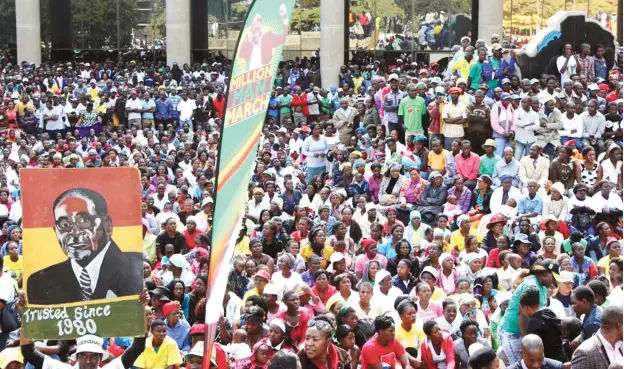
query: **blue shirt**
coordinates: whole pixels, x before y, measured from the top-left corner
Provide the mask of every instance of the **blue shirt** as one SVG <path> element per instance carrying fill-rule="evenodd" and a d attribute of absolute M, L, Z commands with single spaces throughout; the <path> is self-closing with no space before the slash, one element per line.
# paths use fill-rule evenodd
<path fill-rule="evenodd" d="M 589 311 L 585 316 L 583 320 L 582 327 L 582 340 L 584 341 L 588 339 L 593 335 L 600 329 L 601 323 L 601 317 L 602 309 L 594 304 Z"/>
<path fill-rule="evenodd" d="M 176 325 L 172 328 L 166 323 L 167 332 L 167 336 L 171 337 L 176 343 L 180 351 L 184 351 L 186 352 L 190 350 L 190 326 L 188 322 L 184 320 L 180 319 Z"/>
<path fill-rule="evenodd" d="M 180 96 L 178 95 L 174 95 L 176 96 L 171 96 L 170 95 L 169 100 L 171 103 L 172 113 L 171 113 L 173 118 L 178 118 L 179 116 L 179 112 L 177 111 L 177 107 L 180 101 L 182 100 Z"/>
<path fill-rule="evenodd" d="M 518 214 L 532 213 L 536 213 L 541 216 L 543 208 L 543 200 L 539 194 L 536 194 L 534 199 L 531 199 L 529 195 L 521 199 L 518 205 Z"/>
<path fill-rule="evenodd" d="M 170 100 L 168 99 L 164 101 L 161 100 L 163 99 L 157 99 L 155 103 L 156 105 L 156 118 L 165 120 L 170 118 L 171 117 L 172 109 L 172 104 Z"/>
<path fill-rule="evenodd" d="M 602 60 L 595 57 L 594 58 L 595 79 L 596 78 L 601 78 L 606 80 L 607 78 L 607 68 L 606 59 L 603 58 Z"/>

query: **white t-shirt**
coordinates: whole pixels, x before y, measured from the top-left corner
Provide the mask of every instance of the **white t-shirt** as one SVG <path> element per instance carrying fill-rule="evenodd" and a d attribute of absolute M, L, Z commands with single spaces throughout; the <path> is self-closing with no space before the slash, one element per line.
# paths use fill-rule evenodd
<path fill-rule="evenodd" d="M 565 72 L 561 73 L 561 85 L 563 86 L 566 81 L 570 80 L 570 76 L 577 73 L 577 65 L 575 57 L 571 56 L 568 61 Z M 567 58 L 563 56 L 558 57 L 556 62 L 558 71 L 560 71 L 564 64 Z"/>
<path fill-rule="evenodd" d="M 136 98 L 135 99 L 131 99 L 127 100 L 126 105 L 126 109 L 142 109 L 142 102 L 140 99 Z M 141 119 L 141 113 L 139 112 L 129 112 L 128 115 L 128 119 L 130 120 L 137 119 Z"/>
<path fill-rule="evenodd" d="M 42 367 L 42 369 L 74 369 L 78 367 L 76 364 L 76 367 L 73 366 L 47 356 L 45 356 Z M 104 366 L 100 369 L 125 369 L 120 356 Z"/>
<path fill-rule="evenodd" d="M 193 112 L 197 107 L 194 100 L 188 99 L 186 101 L 182 100 L 178 103 L 177 109 L 180 113 L 180 120 L 189 120 L 192 118 Z"/>
<path fill-rule="evenodd" d="M 271 278 L 271 283 L 274 284 L 278 292 L 278 298 L 282 299 L 284 293 L 290 290 L 295 290 L 297 286 L 304 283 L 302 279 L 300 274 L 296 272 L 292 272 L 289 278 L 284 277 L 281 271 L 276 271 L 278 272 L 274 272 Z"/>

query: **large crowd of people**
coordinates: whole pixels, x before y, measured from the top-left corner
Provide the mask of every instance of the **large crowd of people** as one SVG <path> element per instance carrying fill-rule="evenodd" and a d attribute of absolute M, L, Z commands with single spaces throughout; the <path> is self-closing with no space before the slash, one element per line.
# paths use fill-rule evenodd
<path fill-rule="evenodd" d="M 22 279 L 20 168 L 57 168 L 61 170 L 134 166 L 141 174 L 144 262 L 146 335 L 142 337 L 83 337 L 73 341 L 30 342 L 16 332 L 0 332 L 0 369 L 77 367 L 91 369 L 101 364 L 118 368 L 199 368 L 202 360 L 206 309 L 221 309 L 216 347 L 210 360 L 214 368 L 382 369 L 395 368 L 455 369 L 536 368 L 614 369 L 622 367 L 623 260 L 622 255 L 622 78 L 621 49 L 614 64 L 603 59 L 601 46 L 582 45 L 577 54 L 568 44 L 557 62 L 558 73 L 519 79 L 514 51 L 505 49 L 496 35 L 491 44 L 463 42 L 449 71 L 407 62 L 344 65 L 337 86 L 321 86 L 317 60 L 304 59 L 281 63 L 271 96 L 258 154 L 246 197 L 246 216 L 238 238 L 222 306 L 205 306 L 215 188 L 214 181 L 230 64 L 226 59 L 184 66 L 144 62 L 4 64 L 0 72 L 0 218 L 3 224 L 0 239 L 0 311 L 14 298 Z"/>

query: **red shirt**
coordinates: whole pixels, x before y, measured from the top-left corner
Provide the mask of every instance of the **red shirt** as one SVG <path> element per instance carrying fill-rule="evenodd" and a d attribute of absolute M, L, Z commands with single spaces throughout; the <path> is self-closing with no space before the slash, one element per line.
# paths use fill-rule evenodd
<path fill-rule="evenodd" d="M 220 99 L 216 96 L 213 100 L 212 105 L 214 109 L 217 113 L 217 116 L 222 119 L 223 119 L 225 106 L 225 102 L 226 100 L 224 96 Z"/>
<path fill-rule="evenodd" d="M 455 156 L 457 175 L 465 179 L 472 180 L 476 180 L 478 176 L 479 169 L 480 163 L 480 157 L 476 154 L 471 152 L 468 158 L 463 157 L 462 153 L 460 153 Z"/>
<path fill-rule="evenodd" d="M 186 229 L 183 234 L 185 238 L 187 247 L 189 249 L 194 249 L 196 245 L 195 240 L 196 237 L 204 233 L 196 229 L 196 231 L 192 234 L 189 233 L 188 229 Z"/>
<path fill-rule="evenodd" d="M 402 344 L 395 337 L 394 341 L 386 346 L 382 346 L 377 339 L 377 333 L 371 339 L 366 342 L 361 351 L 360 359 L 361 369 L 368 369 L 370 365 L 385 363 L 389 364 L 393 368 L 400 357 L 405 354 L 406 351 Z"/>
<path fill-rule="evenodd" d="M 300 307 L 299 310 L 300 316 L 299 320 L 299 324 L 295 327 L 291 327 L 291 336 L 294 342 L 295 347 L 299 347 L 297 346 L 305 340 L 305 333 L 307 329 L 309 320 L 311 320 L 308 310 Z M 277 314 L 276 318 L 281 319 L 285 322 L 288 322 L 286 315 L 287 311 L 286 310 Z"/>
<path fill-rule="evenodd" d="M 293 94 L 292 106 L 294 107 L 298 106 L 301 107 L 301 112 L 304 116 L 308 116 L 309 115 L 309 111 L 307 103 L 307 94 L 303 93 L 301 95 Z"/>

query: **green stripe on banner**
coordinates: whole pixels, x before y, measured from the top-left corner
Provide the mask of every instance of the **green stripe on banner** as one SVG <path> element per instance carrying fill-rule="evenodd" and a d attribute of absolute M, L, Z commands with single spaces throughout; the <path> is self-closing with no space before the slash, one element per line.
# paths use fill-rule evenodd
<path fill-rule="evenodd" d="M 221 306 L 226 289 L 228 273 L 240 222 L 244 214 L 247 197 L 247 188 L 255 163 L 260 136 L 259 132 L 265 119 L 271 91 L 288 33 L 290 19 L 296 0 L 255 0 L 250 7 L 238 40 L 231 75 L 228 81 L 227 98 L 225 113 L 222 123 L 222 132 L 219 145 L 215 187 L 217 191 L 215 195 L 210 262 L 208 279 L 207 306 Z M 206 309 L 206 320 L 207 326 L 205 359 L 209 359 L 214 342 L 216 323 L 219 317 L 218 309 Z M 209 360 L 204 360 L 203 368 L 208 369 Z"/>

